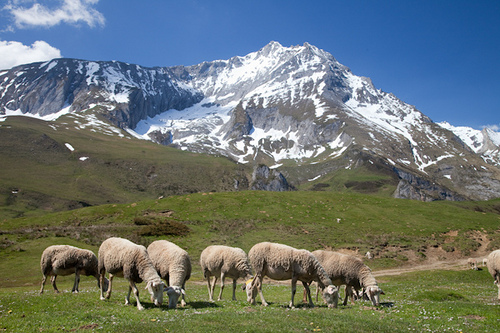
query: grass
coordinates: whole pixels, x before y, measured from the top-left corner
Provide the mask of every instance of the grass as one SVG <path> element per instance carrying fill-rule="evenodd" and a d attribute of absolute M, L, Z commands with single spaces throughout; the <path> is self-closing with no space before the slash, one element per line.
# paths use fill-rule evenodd
<path fill-rule="evenodd" d="M 238 288 L 237 295 L 238 301 L 230 301 L 230 287 L 226 286 L 222 301 L 209 302 L 206 287 L 200 279 L 190 280 L 186 288 L 188 306 L 174 310 L 154 307 L 141 287 L 141 301 L 146 309 L 139 312 L 135 306 L 124 306 L 123 301 L 128 287 L 123 279 L 115 279 L 116 284 L 110 300 L 101 301 L 93 278 L 82 278 L 81 293 L 75 294 L 70 293 L 72 277 L 60 277 L 59 288 L 63 293 L 55 294 L 48 288 L 44 294 L 38 295 L 38 287 L 21 287 L 0 290 L 0 329 L 9 332 L 53 332 L 57 331 L 100 332 L 181 332 L 189 331 L 202 332 L 335 332 L 406 332 L 410 331 L 425 332 L 497 332 L 500 322 L 498 315 L 500 303 L 495 299 L 497 291 L 487 271 L 429 271 L 379 278 L 379 285 L 386 291 L 380 307 L 373 307 L 370 302 L 361 301 L 329 310 L 320 300 L 313 309 L 301 303 L 302 288 L 298 288 L 294 309 L 287 308 L 291 292 L 288 284 L 264 284 L 264 291 L 270 307 L 252 306 L 246 303 L 244 293 Z"/>
<path fill-rule="evenodd" d="M 69 115 L 53 123 L 25 117 L 10 117 L 0 125 L 0 150 L 2 154 L 0 165 L 2 172 L 0 179 L 0 220 L 23 216 L 41 215 L 48 212 L 59 211 L 109 203 L 123 203 L 177 194 L 185 194 L 203 191 L 234 191 L 236 181 L 242 189 L 248 189 L 251 172 L 249 168 L 233 162 L 226 158 L 188 152 L 152 143 L 148 141 L 101 134 L 88 129 L 84 130 L 78 129 Z M 67 142 L 72 145 L 74 152 L 66 147 Z M 84 162 L 79 158 L 87 158 Z"/>
<path fill-rule="evenodd" d="M 38 216 L 0 220 L 0 244 L 3 248 L 0 255 L 34 247 L 48 237 L 59 243 L 68 239 L 96 247 L 106 238 L 112 236 L 122 236 L 145 245 L 155 239 L 167 237 L 182 246 L 196 258 L 206 246 L 213 244 L 226 244 L 240 247 L 247 251 L 257 242 L 270 241 L 285 243 L 295 247 L 313 250 L 320 248 L 345 248 L 364 253 L 369 250 L 377 256 L 373 267 L 399 266 L 407 262 L 407 251 L 418 252 L 423 261 L 431 248 L 442 247 L 450 254 L 470 255 L 478 249 L 479 240 L 474 235 L 478 233 L 493 246 L 500 240 L 499 226 L 500 216 L 491 208 L 498 206 L 499 200 L 475 204 L 484 212 L 471 209 L 467 204 L 448 202 L 419 202 L 358 194 L 304 191 L 279 193 L 273 192 L 245 191 L 230 193 L 199 193 L 182 196 L 173 196 L 158 200 L 147 200 L 129 204 L 114 204 L 90 207 Z M 38 260 L 38 255 L 34 255 L 34 261 Z"/>

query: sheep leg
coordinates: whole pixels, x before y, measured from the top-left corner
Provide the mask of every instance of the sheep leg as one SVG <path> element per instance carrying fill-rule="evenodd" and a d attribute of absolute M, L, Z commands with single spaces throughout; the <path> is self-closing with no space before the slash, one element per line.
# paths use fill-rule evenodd
<path fill-rule="evenodd" d="M 54 291 L 54 292 L 59 293 L 59 291 L 56 285 L 56 279 L 57 275 L 53 275 L 51 278 L 51 283 L 53 287 Z"/>
<path fill-rule="evenodd" d="M 236 279 L 233 279 L 233 295 L 232 300 L 236 301 L 237 300 L 236 297 L 236 293 L 237 281 Z"/>
<path fill-rule="evenodd" d="M 185 296 L 185 292 L 182 292 L 181 295 L 182 299 L 181 297 L 181 306 L 184 307 L 186 306 Z M 184 281 L 182 286 L 182 290 L 185 291 L 185 281 Z"/>
<path fill-rule="evenodd" d="M 303 298 L 302 303 L 306 303 L 307 301 L 307 292 L 305 288 L 304 289 L 303 294 Z"/>
<path fill-rule="evenodd" d="M 207 285 L 209 297 L 209 301 L 212 301 L 211 290 L 211 276 L 207 275 L 205 275 L 207 280 Z"/>
<path fill-rule="evenodd" d="M 345 297 L 343 303 L 344 306 L 346 306 L 348 297 L 349 295 L 348 287 L 346 284 L 345 291 Z"/>
<path fill-rule="evenodd" d="M 296 285 L 298 278 L 299 277 L 293 276 L 292 275 L 291 292 L 291 300 L 289 306 L 290 308 L 294 308 L 294 298 L 296 291 Z"/>
<path fill-rule="evenodd" d="M 209 290 L 209 301 L 213 302 L 213 297 L 215 286 L 217 282 L 218 279 L 215 275 L 214 277 L 213 282 Z"/>
<path fill-rule="evenodd" d="M 260 274 L 262 273 L 256 273 L 256 275 L 253 282 L 251 287 L 253 288 L 257 288 L 259 295 L 261 299 L 262 306 L 268 306 L 268 304 L 265 300 L 262 291 L 262 286 L 263 276 Z"/>
<path fill-rule="evenodd" d="M 500 274 L 497 274 L 495 278 L 495 280 L 494 284 L 497 285 L 498 289 L 498 300 L 500 300 Z"/>
<path fill-rule="evenodd" d="M 307 294 L 309 301 L 309 305 L 310 307 L 314 307 L 314 304 L 313 304 L 311 295 L 309 285 L 307 283 L 303 282 L 302 283 L 304 287 L 304 289 Z"/>
<path fill-rule="evenodd" d="M 44 286 L 46 282 L 47 276 L 45 275 L 43 275 L 42 281 L 41 285 L 40 294 L 42 294 L 44 290 Z"/>
<path fill-rule="evenodd" d="M 106 297 L 104 298 L 108 299 L 110 298 L 112 290 L 112 281 L 114 277 L 114 275 L 110 274 L 109 275 L 109 283 L 108 290 L 106 294 Z"/>
<path fill-rule="evenodd" d="M 74 293 L 78 293 L 79 292 L 78 288 L 80 280 L 80 275 L 78 270 L 76 270 L 75 273 L 75 278 L 74 285 L 72 289 L 73 294 Z"/>
<path fill-rule="evenodd" d="M 345 304 L 346 306 L 348 295 L 350 299 L 352 305 L 354 305 L 354 291 L 353 287 L 349 286 L 346 285 L 346 293 L 344 302 L 344 306 Z"/>
<path fill-rule="evenodd" d="M 222 299 L 222 295 L 225 283 L 225 274 L 223 273 L 221 273 L 221 285 L 220 292 L 218 297 L 218 301 L 220 301 Z"/>
<path fill-rule="evenodd" d="M 130 287 L 129 285 L 129 290 L 128 297 L 130 294 L 130 290 L 133 290 L 133 292 L 137 302 L 137 306 L 138 310 L 144 310 L 144 308 L 141 304 L 139 298 L 139 291 L 134 282 L 133 281 L 129 281 Z"/>

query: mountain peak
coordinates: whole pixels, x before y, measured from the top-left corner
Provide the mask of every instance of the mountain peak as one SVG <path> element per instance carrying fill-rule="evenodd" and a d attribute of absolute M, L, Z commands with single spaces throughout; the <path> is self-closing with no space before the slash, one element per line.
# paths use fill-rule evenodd
<path fill-rule="evenodd" d="M 58 114 L 62 111 L 76 113 L 98 113 L 112 124 L 141 138 L 191 151 L 224 155 L 240 163 L 263 164 L 275 167 L 286 165 L 296 185 L 315 180 L 336 170 L 355 168 L 381 161 L 384 169 L 402 182 L 398 188 L 412 191 L 396 190 L 398 197 L 418 197 L 423 200 L 464 197 L 478 199 L 500 197 L 500 154 L 497 149 L 485 157 L 482 138 L 488 136 L 491 143 L 500 142 L 493 133 L 469 132 L 476 140 L 459 139 L 448 131 L 445 125 L 437 126 L 414 107 L 405 103 L 392 94 L 376 89 L 370 79 L 356 76 L 329 53 L 309 43 L 287 47 L 274 40 L 259 50 L 240 57 L 202 63 L 197 65 L 150 69 L 118 62 L 95 62 L 78 60 L 26 65 L 0 72 L 0 114 L 36 114 L 43 116 Z"/>

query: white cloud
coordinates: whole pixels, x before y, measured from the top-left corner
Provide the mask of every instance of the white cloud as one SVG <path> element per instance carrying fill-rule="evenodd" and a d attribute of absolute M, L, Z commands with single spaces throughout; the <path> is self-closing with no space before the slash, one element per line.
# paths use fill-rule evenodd
<path fill-rule="evenodd" d="M 92 27 L 99 26 L 103 26 L 105 22 L 104 16 L 98 11 L 91 6 L 97 4 L 99 0 L 58 0 L 58 4 L 57 8 L 49 8 L 35 1 L 30 1 L 10 0 L 8 4 L 4 7 L 13 17 L 16 28 L 41 27 L 51 27 L 63 23 L 75 24 L 84 23 Z M 28 2 L 33 4 L 30 8 L 20 5 Z"/>
<path fill-rule="evenodd" d="M 499 132 L 500 130 L 500 125 L 486 125 L 482 127 L 488 128 L 494 131 Z"/>
<path fill-rule="evenodd" d="M 19 42 L 13 41 L 0 41 L 0 69 L 8 69 L 18 65 L 28 63 L 40 61 L 46 61 L 55 58 L 60 58 L 61 56 L 60 50 L 54 47 L 43 41 L 36 41 L 30 47 Z"/>

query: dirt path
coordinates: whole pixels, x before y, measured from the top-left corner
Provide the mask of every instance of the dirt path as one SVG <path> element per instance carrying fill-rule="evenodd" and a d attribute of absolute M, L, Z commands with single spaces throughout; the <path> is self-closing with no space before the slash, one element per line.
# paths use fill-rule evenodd
<path fill-rule="evenodd" d="M 406 273 L 418 271 L 430 270 L 434 270 L 438 269 L 443 270 L 463 270 L 468 269 L 467 265 L 468 259 L 462 259 L 440 261 L 436 261 L 431 263 L 421 265 L 417 265 L 392 269 L 373 271 L 373 275 L 377 277 L 380 276 L 387 276 L 400 275 Z M 482 263 L 483 257 L 475 258 L 478 264 L 478 268 L 482 268 Z"/>

